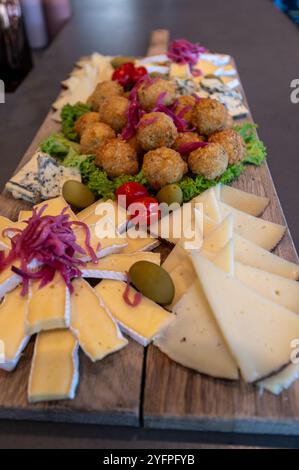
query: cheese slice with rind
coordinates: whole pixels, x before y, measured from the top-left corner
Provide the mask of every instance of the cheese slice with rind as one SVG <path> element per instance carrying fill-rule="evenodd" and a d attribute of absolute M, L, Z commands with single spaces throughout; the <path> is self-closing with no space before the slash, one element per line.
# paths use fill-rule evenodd
<path fill-rule="evenodd" d="M 299 265 L 296 264 L 278 256 L 264 249 L 247 239 L 234 233 L 235 259 L 244 264 L 276 274 L 280 276 L 296 280 L 299 279 Z"/>
<path fill-rule="evenodd" d="M 142 252 L 131 254 L 114 254 L 101 259 L 96 263 L 89 262 L 81 269 L 82 275 L 85 278 L 112 279 L 123 280 L 127 280 L 127 273 L 133 264 L 139 261 L 148 261 L 158 265 L 160 265 L 160 260 L 161 258 L 160 253 Z"/>
<path fill-rule="evenodd" d="M 155 237 L 145 233 L 140 232 L 140 236 L 135 237 L 136 233 L 134 227 L 129 229 L 128 229 L 125 235 L 125 241 L 127 242 L 127 246 L 121 250 L 121 254 L 130 254 L 142 251 L 150 251 L 160 245 L 160 241 Z"/>
<path fill-rule="evenodd" d="M 15 289 L 22 281 L 22 277 L 15 273 L 11 270 L 12 266 L 13 265 L 11 265 L 6 268 L 0 272 L 0 299 L 9 292 Z M 20 263 L 16 262 L 15 261 L 14 266 L 19 266 Z"/>
<path fill-rule="evenodd" d="M 299 379 L 299 364 L 289 363 L 284 369 L 277 373 L 265 379 L 258 383 L 259 388 L 260 386 L 261 391 L 266 390 L 270 392 L 275 395 L 279 395 L 282 392 L 290 387 L 295 381 Z"/>
<path fill-rule="evenodd" d="M 32 211 L 30 210 L 26 211 L 28 210 L 20 210 L 19 214 L 18 215 L 18 220 L 19 222 L 22 221 L 29 219 L 32 215 Z"/>
<path fill-rule="evenodd" d="M 129 219 L 126 209 L 122 208 L 116 201 L 109 200 L 103 201 L 101 200 L 94 203 L 81 211 L 77 214 L 77 218 L 88 225 L 93 225 L 100 221 L 103 217 L 107 217 L 112 222 L 115 229 L 118 233 L 123 233 L 126 229 L 127 223 Z"/>
<path fill-rule="evenodd" d="M 142 296 L 140 303 L 135 307 L 129 306 L 125 301 L 123 297 L 126 287 L 125 282 L 110 280 L 104 280 L 95 287 L 96 291 L 103 300 L 105 305 L 117 321 L 123 331 L 136 341 L 144 346 L 150 343 L 155 336 L 172 321 L 173 315 L 146 297 Z M 134 296 L 136 292 L 135 288 L 130 287 L 130 296 Z"/>
<path fill-rule="evenodd" d="M 58 197 L 46 200 L 34 206 L 34 208 L 40 209 L 41 208 L 45 206 L 47 206 L 46 207 L 43 213 L 43 216 L 48 215 L 56 216 L 61 214 L 62 210 L 66 208 L 67 208 L 66 213 L 70 216 L 69 220 L 76 221 L 78 220 L 74 213 L 68 204 L 62 196 L 58 196 Z"/>
<path fill-rule="evenodd" d="M 192 253 L 192 260 L 200 282 L 218 324 L 235 360 L 238 364 L 245 381 L 250 382 L 256 381 L 278 370 L 290 361 L 291 349 L 291 344 L 293 340 L 299 337 L 299 315 L 287 309 L 268 300 L 218 268 L 214 264 L 197 253 Z"/>
<path fill-rule="evenodd" d="M 29 380 L 28 391 L 28 400 L 33 403 L 37 402 L 54 400 L 71 399 L 75 398 L 75 393 L 79 378 L 78 342 L 69 329 L 61 329 L 59 330 L 43 331 L 38 334 L 36 339 Z"/>
<path fill-rule="evenodd" d="M 56 273 L 52 281 L 44 287 L 39 288 L 40 281 L 34 281 L 30 283 L 29 302 L 25 324 L 26 332 L 29 334 L 37 333 L 43 330 L 48 330 L 68 327 L 70 323 L 70 294 L 65 282 L 59 273 Z"/>
<path fill-rule="evenodd" d="M 178 303 L 173 307 L 172 311 L 176 314 L 174 319 L 166 329 L 165 329 L 155 338 L 154 343 L 158 348 L 176 362 L 202 373 L 217 377 L 228 379 L 238 379 L 238 368 L 227 347 L 204 294 L 198 281 L 197 280 L 188 290 Z"/>
<path fill-rule="evenodd" d="M 224 217 L 230 214 L 232 214 L 234 218 L 234 229 L 235 233 L 241 235 L 259 246 L 267 250 L 273 250 L 285 233 L 286 227 L 260 218 L 257 218 L 244 212 L 238 210 L 220 201 L 220 208 Z"/>
<path fill-rule="evenodd" d="M 191 260 L 188 255 L 185 260 L 175 267 L 170 273 L 173 282 L 175 287 L 175 293 L 174 298 L 171 304 L 167 308 L 172 311 L 173 306 L 177 304 L 185 293 L 187 292 L 191 285 L 193 285 L 196 280 L 196 274 L 192 265 Z"/>
<path fill-rule="evenodd" d="M 223 202 L 232 207 L 241 211 L 257 217 L 261 215 L 269 204 L 269 198 L 260 196 L 240 190 L 231 186 L 223 185 L 219 185 L 219 199 Z"/>
<path fill-rule="evenodd" d="M 202 247 L 203 250 L 208 251 L 215 253 L 222 249 L 229 241 L 233 237 L 234 223 L 233 215 L 229 214 L 208 236 L 204 239 Z"/>
<path fill-rule="evenodd" d="M 1 353 L 3 353 L 3 357 L 0 356 L 0 368 L 9 371 L 13 370 L 17 364 L 20 358 L 22 352 L 25 348 L 30 338 L 25 331 L 25 321 L 28 305 L 28 298 L 21 295 L 21 287 L 17 287 L 14 291 L 5 296 L 0 305 L 0 331 Z"/>
<path fill-rule="evenodd" d="M 220 207 L 216 196 L 216 193 L 213 187 L 205 191 L 191 200 L 191 203 L 202 203 L 203 205 L 203 213 L 207 216 L 209 217 L 216 222 L 220 223 L 222 219 Z"/>
<path fill-rule="evenodd" d="M 117 324 L 105 306 L 99 295 L 95 291 L 87 282 L 79 278 L 72 281 L 74 291 L 71 296 L 71 329 L 79 342 L 80 346 L 88 357 L 93 361 L 101 360 L 108 355 L 121 349 L 127 345 L 128 341 L 124 338 L 119 329 Z"/>
<path fill-rule="evenodd" d="M 88 227 L 90 235 L 90 244 L 96 254 L 97 258 L 102 258 L 111 254 L 118 253 L 122 251 L 127 245 L 126 239 L 119 236 L 113 230 L 112 236 L 107 236 L 102 238 L 98 237 L 97 233 L 96 224 Z M 76 237 L 76 243 L 80 246 L 85 250 L 86 254 L 81 254 L 77 256 L 82 260 L 86 262 L 91 261 L 91 256 L 89 255 L 86 243 L 86 231 L 81 227 L 79 227 L 74 230 Z"/>

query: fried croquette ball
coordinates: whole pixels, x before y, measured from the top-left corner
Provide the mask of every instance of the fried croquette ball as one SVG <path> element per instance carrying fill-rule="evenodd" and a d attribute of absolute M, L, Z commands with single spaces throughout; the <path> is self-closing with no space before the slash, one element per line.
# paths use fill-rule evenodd
<path fill-rule="evenodd" d="M 194 96 L 188 95 L 184 95 L 177 98 L 175 107 L 174 112 L 179 117 L 184 119 L 188 124 L 191 124 L 193 112 L 194 107 L 196 103 L 196 100 Z"/>
<path fill-rule="evenodd" d="M 224 129 L 227 123 L 228 118 L 228 114 L 227 110 L 223 104 L 213 99 L 207 98 L 203 98 L 198 101 L 194 107 L 192 117 L 192 123 L 197 129 L 198 133 L 208 136 L 216 132 Z"/>
<path fill-rule="evenodd" d="M 123 95 L 123 89 L 121 85 L 116 81 L 109 80 L 98 83 L 95 89 L 86 102 L 92 106 L 93 111 L 99 111 L 104 100 L 109 97 L 114 96 L 119 96 Z"/>
<path fill-rule="evenodd" d="M 166 147 L 162 147 L 157 149 L 150 151 L 144 155 L 142 170 L 150 185 L 155 189 L 159 189 L 168 184 L 177 182 L 181 180 L 183 176 L 188 170 L 187 164 L 182 158 L 179 153 L 172 149 Z"/>
<path fill-rule="evenodd" d="M 145 80 L 143 84 L 139 87 L 138 92 L 138 99 L 141 105 L 146 111 L 150 112 L 156 105 L 157 100 L 161 95 L 162 93 L 166 93 L 161 103 L 167 106 L 171 105 L 175 101 L 176 95 L 176 89 L 175 85 L 172 81 L 159 78 Z"/>
<path fill-rule="evenodd" d="M 80 141 L 80 150 L 82 154 L 93 154 L 98 147 L 100 147 L 110 139 L 112 139 L 115 137 L 115 133 L 113 129 L 105 123 L 101 122 L 96 122 L 89 125 L 83 132 Z"/>
<path fill-rule="evenodd" d="M 209 142 L 220 144 L 225 150 L 228 155 L 228 160 L 229 164 L 236 164 L 242 161 L 245 156 L 245 149 L 246 151 L 245 143 L 242 137 L 239 133 L 232 129 L 221 131 L 214 134 L 209 137 Z"/>
<path fill-rule="evenodd" d="M 95 162 L 98 166 L 102 167 L 109 177 L 117 177 L 123 175 L 135 175 L 138 171 L 138 161 L 136 152 L 132 146 L 128 143 L 124 141 L 119 138 L 116 138 L 109 141 L 95 152 L 96 158 Z"/>
<path fill-rule="evenodd" d="M 224 130 L 231 129 L 234 125 L 234 121 L 232 116 L 228 113 L 227 114 L 227 118 L 226 123 L 224 129 Z"/>
<path fill-rule="evenodd" d="M 84 114 L 75 122 L 74 128 L 75 132 L 79 134 L 80 138 L 87 127 L 96 122 L 99 122 L 99 114 L 96 112 L 88 112 Z"/>
<path fill-rule="evenodd" d="M 204 137 L 200 136 L 195 132 L 183 132 L 178 134 L 178 136 L 173 145 L 173 148 L 178 151 L 181 146 L 187 143 L 194 142 L 201 142 L 205 140 Z M 182 156 L 185 160 L 188 158 L 188 154 L 183 154 Z"/>
<path fill-rule="evenodd" d="M 188 164 L 190 169 L 193 173 L 205 176 L 207 179 L 212 180 L 219 176 L 224 172 L 228 165 L 228 156 L 224 148 L 219 144 L 211 143 L 204 147 L 197 149 L 190 153 L 188 160 Z"/>
<path fill-rule="evenodd" d="M 142 116 L 137 131 L 136 138 L 137 136 L 137 141 L 145 151 L 152 150 L 164 146 L 172 146 L 178 134 L 176 127 L 170 117 L 164 113 L 158 112 L 151 112 L 153 113 L 148 113 Z"/>
<path fill-rule="evenodd" d="M 129 106 L 129 101 L 126 97 L 122 96 L 112 96 L 104 100 L 99 111 L 100 120 L 105 123 L 112 127 L 117 134 L 123 129 L 127 122 L 127 117 L 126 113 Z"/>

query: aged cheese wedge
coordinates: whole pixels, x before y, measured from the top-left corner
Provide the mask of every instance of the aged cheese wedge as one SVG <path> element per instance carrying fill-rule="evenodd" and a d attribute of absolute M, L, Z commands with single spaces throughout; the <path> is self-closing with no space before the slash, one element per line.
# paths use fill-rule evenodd
<path fill-rule="evenodd" d="M 18 230 L 23 230 L 26 226 L 26 224 L 22 222 L 14 222 L 7 218 L 3 216 L 0 216 L 0 251 L 2 251 L 10 248 L 11 244 L 10 238 L 11 238 L 15 235 Z M 3 234 L 3 232 L 5 229 L 7 233 Z"/>
<path fill-rule="evenodd" d="M 91 286 L 81 278 L 73 280 L 74 291 L 71 296 L 71 330 L 78 339 L 80 346 L 88 357 L 93 361 L 101 360 L 106 356 L 121 349 L 129 343 L 122 335 L 117 324 L 112 317 L 99 296 Z"/>
<path fill-rule="evenodd" d="M 69 291 L 63 279 L 59 273 L 56 273 L 52 282 L 51 282 L 42 288 L 39 288 L 39 281 L 31 282 L 30 287 L 29 301 L 28 310 L 25 323 L 26 331 L 29 334 L 37 333 L 43 330 L 48 330 L 68 327 L 70 323 L 70 296 Z"/>
<path fill-rule="evenodd" d="M 51 215 L 53 216 L 60 215 L 63 209 L 67 208 L 67 209 L 66 213 L 69 214 L 70 218 L 69 220 L 73 220 L 74 221 L 78 220 L 68 204 L 67 203 L 62 196 L 58 196 L 58 197 L 50 199 L 47 200 L 34 206 L 34 208 L 38 208 L 39 209 L 44 206 L 46 206 L 46 208 L 43 213 L 43 215 Z"/>
<path fill-rule="evenodd" d="M 180 78 L 184 79 L 190 77 L 191 77 L 191 75 L 190 68 L 188 64 L 183 64 L 171 63 L 169 69 L 169 77 L 172 78 Z"/>
<path fill-rule="evenodd" d="M 81 211 L 77 214 L 77 218 L 82 221 L 88 225 L 93 225 L 100 221 L 103 217 L 107 217 L 112 221 L 115 228 L 118 233 L 123 233 L 126 228 L 128 220 L 128 215 L 125 209 L 118 204 L 114 201 L 110 200 L 104 201 L 97 201 L 91 205 Z"/>
<path fill-rule="evenodd" d="M 161 257 L 159 253 L 143 252 L 133 254 L 117 254 L 111 255 L 101 259 L 96 263 L 89 262 L 81 269 L 82 275 L 85 278 L 113 279 L 122 280 L 127 280 L 127 273 L 133 264 L 139 261 L 148 261 L 160 265 L 160 259 Z"/>
<path fill-rule="evenodd" d="M 183 249 L 182 243 L 177 243 L 174 247 L 162 265 L 163 268 L 169 273 L 173 271 L 173 270 L 187 259 L 188 261 L 188 254 L 184 248 Z M 190 265 L 192 265 L 191 259 L 190 261 Z"/>
<path fill-rule="evenodd" d="M 12 264 L 2 271 L 0 273 L 0 299 L 6 294 L 14 289 L 22 282 L 22 277 L 17 274 L 11 271 Z M 13 265 L 17 266 L 20 264 L 16 261 Z"/>
<path fill-rule="evenodd" d="M 235 264 L 235 273 L 237 278 L 245 284 L 261 294 L 262 295 L 272 301 L 285 307 L 299 314 L 299 282 L 283 277 L 237 262 Z"/>
<path fill-rule="evenodd" d="M 26 211 L 28 210 L 20 210 L 18 217 L 18 221 L 20 222 L 21 221 L 26 220 L 32 216 L 32 211 L 30 210 Z"/>
<path fill-rule="evenodd" d="M 191 203 L 202 203 L 203 205 L 203 211 L 205 215 L 209 217 L 216 222 L 220 223 L 222 219 L 221 212 L 216 195 L 216 193 L 213 187 L 209 189 L 208 189 L 198 196 L 192 199 Z"/>
<path fill-rule="evenodd" d="M 268 205 L 269 203 L 269 198 L 255 195 L 230 186 L 224 185 L 218 185 L 219 189 L 219 198 L 223 202 L 230 206 L 243 212 L 245 212 L 253 216 L 260 216 Z"/>
<path fill-rule="evenodd" d="M 97 232 L 96 225 L 91 225 L 93 226 L 89 226 L 90 238 L 90 244 L 95 252 L 97 257 L 98 258 L 102 258 L 108 255 L 121 252 L 127 245 L 126 238 L 119 236 L 113 231 L 112 236 L 108 236 L 105 238 L 98 238 Z M 81 227 L 77 227 L 74 231 L 76 235 L 76 243 L 82 247 L 86 252 L 86 254 L 82 254 L 78 257 L 84 261 L 90 261 L 91 257 L 87 250 L 86 239 L 86 231 Z"/>
<path fill-rule="evenodd" d="M 170 275 L 173 281 L 175 288 L 175 295 L 173 300 L 171 304 L 167 309 L 172 310 L 173 306 L 177 304 L 182 297 L 196 280 L 196 275 L 190 258 L 187 255 L 186 259 L 170 272 Z"/>
<path fill-rule="evenodd" d="M 208 236 L 204 239 L 202 247 L 203 250 L 213 252 L 217 252 L 223 248 L 229 241 L 233 236 L 234 222 L 233 215 L 229 214 Z"/>
<path fill-rule="evenodd" d="M 119 324 L 122 330 L 136 341 L 145 346 L 150 343 L 155 336 L 172 321 L 173 315 L 169 313 L 161 307 L 149 299 L 143 296 L 140 303 L 135 307 L 129 306 L 124 300 L 123 295 L 127 286 L 124 282 L 111 280 L 104 280 L 95 287 L 96 291 L 104 301 L 104 303 Z M 135 289 L 130 288 L 130 296 L 134 296 Z"/>
<path fill-rule="evenodd" d="M 195 252 L 191 254 L 194 266 L 208 301 L 224 337 L 240 369 L 245 381 L 252 382 L 260 379 L 276 371 L 289 362 L 292 350 L 291 345 L 292 341 L 299 337 L 299 315 L 287 309 L 268 300 L 218 268 L 211 262 Z"/>
<path fill-rule="evenodd" d="M 276 274 L 280 276 L 292 279 L 299 279 L 299 266 L 272 253 L 264 249 L 243 237 L 236 234 L 234 235 L 235 253 L 235 259 L 244 264 Z"/>
<path fill-rule="evenodd" d="M 234 242 L 232 238 L 216 255 L 212 260 L 215 265 L 227 273 L 231 276 L 235 276 L 235 269 L 234 248 Z"/>
<path fill-rule="evenodd" d="M 0 351 L 4 356 L 0 361 L 0 368 L 9 371 L 13 370 L 17 364 L 20 358 L 22 352 L 26 346 L 30 338 L 25 331 L 25 318 L 28 306 L 28 298 L 21 295 L 21 287 L 19 287 L 5 296 L 0 305 Z"/>
<path fill-rule="evenodd" d="M 74 399 L 79 376 L 78 342 L 70 331 L 65 329 L 40 332 L 36 339 L 29 380 L 28 391 L 28 396 L 29 402 L 36 402 L 66 399 Z"/>
<path fill-rule="evenodd" d="M 273 394 L 278 395 L 284 390 L 288 389 L 295 381 L 299 379 L 299 364 L 289 363 L 284 369 L 277 373 L 259 382 L 258 385 L 262 390 L 267 390 Z"/>
<path fill-rule="evenodd" d="M 267 250 L 272 250 L 277 245 L 284 235 L 286 229 L 284 226 L 258 218 L 252 216 L 236 209 L 224 203 L 220 202 L 220 208 L 224 217 L 230 214 L 234 215 L 234 231 L 238 234 Z"/>
<path fill-rule="evenodd" d="M 160 245 L 160 241 L 155 237 L 148 234 L 143 234 L 146 236 L 140 236 L 136 238 L 134 237 L 135 233 L 134 227 L 127 230 L 125 239 L 127 243 L 126 247 L 122 249 L 121 254 L 130 254 L 142 251 L 150 251 Z"/>
<path fill-rule="evenodd" d="M 236 364 L 227 347 L 200 285 L 197 280 L 188 290 L 178 303 L 173 307 L 173 311 L 176 315 L 174 321 L 155 338 L 154 343 L 159 349 L 175 361 L 185 366 L 214 377 L 219 377 L 229 379 L 238 379 L 238 370 Z"/>

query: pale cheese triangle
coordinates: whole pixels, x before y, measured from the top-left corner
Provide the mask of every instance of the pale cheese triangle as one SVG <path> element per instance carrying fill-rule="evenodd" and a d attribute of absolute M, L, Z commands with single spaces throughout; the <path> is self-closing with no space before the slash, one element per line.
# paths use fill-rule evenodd
<path fill-rule="evenodd" d="M 90 237 L 90 244 L 93 249 L 95 253 L 97 258 L 102 258 L 111 254 L 122 252 L 120 251 L 127 246 L 126 238 L 123 238 L 115 232 L 112 233 L 112 236 L 107 236 L 102 238 L 98 238 L 96 225 L 88 226 Z M 88 248 L 86 242 L 86 231 L 81 227 L 79 227 L 74 230 L 76 237 L 76 243 L 80 246 L 85 250 L 85 254 L 80 254 L 79 256 L 81 260 L 86 262 L 91 261 L 91 256 L 88 251 Z"/>
<path fill-rule="evenodd" d="M 78 339 L 80 346 L 88 357 L 93 361 L 101 360 L 106 356 L 121 349 L 126 346 L 128 342 L 122 335 L 117 324 L 105 306 L 101 299 L 90 285 L 82 279 L 74 279 L 72 283 L 74 290 L 71 296 L 71 330 Z"/>
<path fill-rule="evenodd" d="M 248 239 L 254 243 L 267 250 L 272 250 L 280 241 L 285 233 L 286 227 L 263 219 L 257 218 L 244 212 L 238 210 L 220 201 L 220 206 L 223 216 L 225 217 L 231 213 L 234 217 L 234 232 Z"/>
<path fill-rule="evenodd" d="M 269 203 L 269 198 L 260 196 L 240 190 L 231 186 L 223 185 L 219 185 L 220 192 L 219 197 L 221 201 L 234 208 L 247 213 L 253 216 L 260 216 L 265 210 Z"/>
<path fill-rule="evenodd" d="M 43 216 L 48 215 L 56 216 L 61 214 L 62 210 L 66 208 L 66 213 L 70 216 L 69 220 L 73 221 L 77 221 L 78 220 L 74 213 L 71 209 L 67 202 L 66 202 L 62 196 L 58 196 L 58 197 L 46 200 L 34 206 L 34 208 L 40 209 L 41 208 L 45 206 L 47 206 L 46 207 L 43 213 Z"/>
<path fill-rule="evenodd" d="M 142 236 L 135 238 L 132 237 L 132 233 L 134 229 L 129 229 L 126 233 L 125 242 L 126 240 L 127 246 L 122 249 L 121 252 L 123 254 L 131 254 L 143 251 L 150 251 L 160 245 L 160 242 L 156 237 L 146 234 L 146 236 Z"/>
<path fill-rule="evenodd" d="M 219 252 L 229 241 L 233 236 L 234 225 L 234 221 L 233 217 L 230 213 L 208 236 L 204 239 L 202 247 L 203 250 L 208 251 L 215 253 Z"/>
<path fill-rule="evenodd" d="M 139 261 L 148 261 L 158 265 L 160 265 L 160 261 L 161 257 L 160 253 L 142 252 L 131 254 L 116 254 L 110 255 L 101 259 L 96 263 L 88 262 L 81 268 L 82 276 L 86 278 L 110 279 L 125 280 L 127 279 L 127 273 L 133 264 Z"/>
<path fill-rule="evenodd" d="M 270 392 L 275 395 L 279 395 L 282 391 L 288 389 L 295 381 L 299 379 L 299 364 L 289 363 L 284 369 L 277 373 L 265 379 L 258 383 L 258 385 L 262 391 L 266 390 Z"/>
<path fill-rule="evenodd" d="M 142 296 L 141 301 L 137 306 L 133 307 L 127 304 L 123 297 L 126 287 L 125 282 L 110 280 L 104 280 L 95 287 L 96 291 L 104 301 L 104 303 L 119 324 L 122 330 L 138 342 L 145 346 L 164 328 L 172 321 L 173 315 L 169 313 L 164 309 L 146 297 Z M 137 292 L 130 286 L 130 298 Z"/>
<path fill-rule="evenodd" d="M 174 247 L 162 265 L 163 268 L 169 273 L 171 272 L 188 258 L 188 254 L 184 248 L 183 249 L 182 243 L 177 243 Z"/>
<path fill-rule="evenodd" d="M 214 188 L 213 187 L 205 191 L 191 200 L 191 203 L 202 203 L 203 205 L 203 213 L 207 216 L 209 217 L 216 222 L 219 223 L 222 219 L 220 207 L 218 202 Z"/>
<path fill-rule="evenodd" d="M 30 210 L 26 211 L 28 210 L 20 210 L 19 214 L 18 215 L 18 220 L 19 222 L 25 220 L 29 219 L 32 215 L 32 211 Z"/>
<path fill-rule="evenodd" d="M 182 297 L 196 280 L 196 274 L 193 267 L 191 260 L 189 256 L 187 256 L 186 259 L 176 266 L 170 273 L 173 282 L 175 287 L 175 295 L 171 305 L 168 307 L 171 311 L 174 304 L 175 306 Z"/>
<path fill-rule="evenodd" d="M 208 215 L 203 214 L 203 237 L 205 238 L 216 228 L 218 224 L 214 220 L 207 216 Z"/>
<path fill-rule="evenodd" d="M 188 290 L 178 303 L 173 307 L 173 311 L 176 315 L 174 319 L 167 328 L 162 331 L 155 340 L 154 343 L 158 348 L 176 362 L 202 373 L 217 377 L 228 379 L 238 379 L 238 369 L 226 345 L 219 328 L 214 318 L 200 285 L 197 280 Z"/>
<path fill-rule="evenodd" d="M 69 330 L 61 329 L 41 332 L 37 335 L 31 367 L 28 389 L 28 398 L 29 402 L 36 402 L 66 399 L 74 399 L 79 376 L 78 342 Z"/>
<path fill-rule="evenodd" d="M 77 214 L 77 218 L 82 221 L 88 225 L 93 225 L 101 221 L 103 217 L 107 217 L 108 219 L 112 221 L 113 225 L 118 233 L 121 233 L 125 231 L 129 217 L 127 213 L 126 209 L 122 208 L 116 201 L 107 200 L 105 201 L 97 201 L 91 205 L 81 211 Z"/>
<path fill-rule="evenodd" d="M 234 249 L 234 242 L 232 238 L 216 255 L 213 259 L 213 263 L 218 267 L 227 273 L 231 276 L 234 276 L 235 270 Z"/>
<path fill-rule="evenodd" d="M 235 275 L 239 280 L 259 293 L 270 300 L 285 307 L 294 312 L 299 313 L 299 282 L 283 277 L 237 262 L 235 264 Z"/>
<path fill-rule="evenodd" d="M 240 262 L 247 265 L 264 270 L 277 275 L 295 280 L 299 278 L 299 266 L 296 264 L 282 258 L 264 249 L 243 237 L 234 233 L 235 255 L 235 259 Z"/>
<path fill-rule="evenodd" d="M 26 346 L 30 338 L 25 331 L 25 321 L 28 305 L 28 298 L 21 295 L 21 287 L 19 287 L 5 296 L 0 305 L 0 349 L 1 355 L 0 368 L 9 371 L 14 369 L 20 358 L 22 352 Z"/>
<path fill-rule="evenodd" d="M 26 332 L 31 335 L 40 331 L 69 327 L 70 317 L 70 296 L 69 291 L 61 275 L 57 272 L 51 282 L 42 288 L 39 288 L 40 281 L 34 281 L 30 283 L 29 302 L 25 323 Z"/>
<path fill-rule="evenodd" d="M 201 284 L 216 319 L 235 359 L 238 364 L 245 381 L 252 382 L 260 379 L 274 372 L 289 362 L 291 353 L 291 342 L 299 336 L 299 316 L 292 312 L 266 299 L 237 280 L 218 268 L 214 264 L 197 253 L 192 253 L 192 260 Z"/>

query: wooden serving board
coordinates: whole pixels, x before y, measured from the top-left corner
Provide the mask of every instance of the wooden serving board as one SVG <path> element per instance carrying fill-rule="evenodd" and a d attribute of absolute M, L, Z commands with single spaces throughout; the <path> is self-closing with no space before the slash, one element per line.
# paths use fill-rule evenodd
<path fill-rule="evenodd" d="M 39 404 L 27 404 L 27 386 L 33 347 L 33 341 L 27 348 L 16 370 L 9 373 L 0 370 L 0 418 L 124 425 L 136 426 L 141 425 L 151 428 L 161 428 L 256 433 L 299 434 L 299 381 L 279 397 L 272 396 L 266 392 L 261 396 L 254 386 L 214 379 L 198 374 L 175 363 L 153 346 L 145 349 L 131 340 L 129 346 L 97 363 L 91 363 L 87 357 L 80 353 L 80 380 L 76 398 L 72 401 L 51 402 Z M 234 186 L 254 193 L 268 196 L 272 201 L 262 217 L 279 223 L 285 223 L 283 213 L 266 163 L 261 168 L 249 167 Z M 52 120 L 50 111 L 16 171 L 28 161 L 42 139 L 58 129 L 59 125 Z M 5 190 L 0 197 L 0 213 L 16 221 L 20 209 L 31 208 L 30 204 L 12 198 Z M 166 49 L 169 35 L 167 30 L 159 30 L 152 33 L 148 55 L 163 53 Z M 299 261 L 289 232 L 287 233 L 275 251 L 281 256 L 292 261 Z M 163 246 L 159 249 L 164 255 L 169 251 L 169 247 Z"/>

